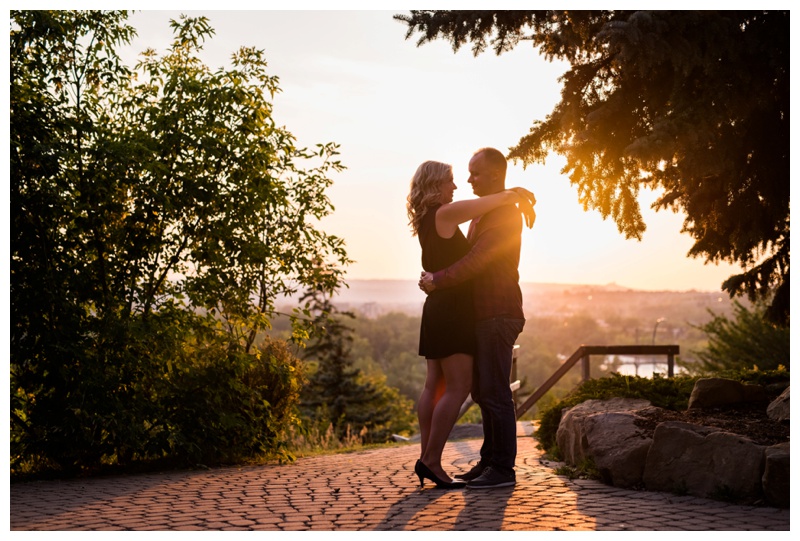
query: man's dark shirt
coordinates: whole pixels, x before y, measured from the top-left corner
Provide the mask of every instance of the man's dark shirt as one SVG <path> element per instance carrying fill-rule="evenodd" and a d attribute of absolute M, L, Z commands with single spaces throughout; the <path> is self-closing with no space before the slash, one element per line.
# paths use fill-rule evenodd
<path fill-rule="evenodd" d="M 474 290 L 475 316 L 477 321 L 497 317 L 524 319 L 518 269 L 520 256 L 522 223 L 520 212 L 515 205 L 507 205 L 497 208 L 472 221 L 467 238 L 471 246 L 470 252 L 459 261 L 444 269 L 433 274 L 433 282 L 437 288 L 448 288 L 473 278 Z"/>

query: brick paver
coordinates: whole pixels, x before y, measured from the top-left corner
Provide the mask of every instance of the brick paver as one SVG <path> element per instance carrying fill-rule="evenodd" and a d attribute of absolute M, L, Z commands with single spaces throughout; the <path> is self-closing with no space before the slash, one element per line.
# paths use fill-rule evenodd
<path fill-rule="evenodd" d="M 533 438 L 521 434 L 518 440 L 517 483 L 514 487 L 485 490 L 437 490 L 429 483 L 421 490 L 412 469 L 420 451 L 418 443 L 346 454 L 298 459 L 295 464 L 224 468 L 207 471 L 183 471 L 75 480 L 17 483 L 10 486 L 10 526 L 12 531 L 52 530 L 188 530 L 259 530 L 276 531 L 391 530 L 396 531 L 529 530 L 549 531 L 790 530 L 790 510 L 736 505 L 701 498 L 620 489 L 589 480 L 571 480 L 554 474 L 550 465 L 545 464 Z M 443 460 L 449 472 L 466 471 L 477 461 L 480 439 L 448 442 Z"/>

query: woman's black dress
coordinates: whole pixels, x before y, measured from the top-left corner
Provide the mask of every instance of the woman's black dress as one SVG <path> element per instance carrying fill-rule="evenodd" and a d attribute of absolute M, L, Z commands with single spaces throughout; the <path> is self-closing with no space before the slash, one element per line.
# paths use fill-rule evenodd
<path fill-rule="evenodd" d="M 472 288 L 471 281 L 457 286 L 434 291 L 428 295 L 423 308 L 420 333 L 419 354 L 429 359 L 437 359 L 460 353 L 475 355 L 475 345 Z M 458 228 L 450 239 L 441 238 L 436 231 L 435 216 L 438 206 L 429 209 L 423 218 L 418 234 L 422 252 L 422 268 L 428 272 L 435 272 L 446 268 L 466 255 L 470 247 L 462 232 Z"/>

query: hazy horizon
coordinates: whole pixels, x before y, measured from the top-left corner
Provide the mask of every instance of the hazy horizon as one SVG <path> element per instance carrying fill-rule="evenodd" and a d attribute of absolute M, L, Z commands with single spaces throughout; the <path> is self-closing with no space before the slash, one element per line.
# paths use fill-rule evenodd
<path fill-rule="evenodd" d="M 529 285 L 555 287 L 590 287 L 642 292 L 659 292 L 663 291 L 680 293 L 683 292 L 724 293 L 721 288 L 711 289 L 700 289 L 696 288 L 680 289 L 665 288 L 651 289 L 632 287 L 614 282 L 604 283 L 551 282 L 544 282 L 519 280 L 520 286 Z M 391 278 L 355 278 L 349 279 L 345 278 L 345 283 L 358 282 L 397 282 L 408 283 L 416 285 L 417 279 Z"/>
<path fill-rule="evenodd" d="M 644 290 L 624 287 L 614 284 L 570 284 L 521 282 L 520 286 L 523 298 L 523 309 L 527 317 L 561 317 L 582 313 L 601 319 L 612 315 L 655 320 L 661 318 L 670 319 L 669 326 L 686 319 L 698 324 L 708 320 L 709 309 L 718 314 L 729 315 L 734 304 L 727 294 L 720 291 L 687 290 L 683 291 L 659 290 Z M 416 280 L 377 279 L 371 280 L 354 279 L 348 282 L 349 287 L 341 289 L 331 300 L 338 308 L 351 311 L 370 318 L 397 311 L 417 318 L 421 315 L 426 296 L 418 287 Z M 300 294 L 281 298 L 278 305 L 288 308 L 295 307 Z"/>

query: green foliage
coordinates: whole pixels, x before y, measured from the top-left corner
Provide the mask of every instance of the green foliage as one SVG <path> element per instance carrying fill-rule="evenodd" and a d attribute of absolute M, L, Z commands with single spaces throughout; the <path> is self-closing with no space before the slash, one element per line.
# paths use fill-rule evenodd
<path fill-rule="evenodd" d="M 566 476 L 569 480 L 580 479 L 601 479 L 602 476 L 594 461 L 590 458 L 585 458 L 580 461 L 580 463 L 573 467 L 565 464 L 555 469 L 554 471 L 557 475 Z"/>
<path fill-rule="evenodd" d="M 580 476 L 578 470 L 574 467 L 565 464 L 554 469 L 554 474 L 566 477 L 572 481 Z"/>
<path fill-rule="evenodd" d="M 282 452 L 277 436 L 290 422 L 300 380 L 296 359 L 272 342 L 262 354 L 255 341 L 274 315 L 274 298 L 306 286 L 333 287 L 341 283 L 347 259 L 342 240 L 318 230 L 313 224 L 333 210 L 325 192 L 332 182 L 327 174 L 341 170 L 335 144 L 318 145 L 313 151 L 297 147 L 291 133 L 273 123 L 271 97 L 280 91 L 277 78 L 268 74 L 262 51 L 242 47 L 233 57 L 232 68 L 211 72 L 196 55 L 213 32 L 205 18 L 173 20 L 174 42 L 163 58 L 148 49 L 133 70 L 122 64 L 114 48 L 128 41 L 135 31 L 124 23 L 126 11 L 13 11 L 11 15 L 10 88 L 11 271 L 10 306 L 11 424 L 12 466 L 34 463 L 63 470 L 148 460 L 222 461 L 244 454 Z"/>
<path fill-rule="evenodd" d="M 714 319 L 698 327 L 708 335 L 709 339 L 708 345 L 702 350 L 695 352 L 699 360 L 699 369 L 703 371 L 718 371 L 726 369 L 743 369 L 755 367 L 764 370 L 774 370 L 781 366 L 790 367 L 790 329 L 773 324 L 765 318 L 766 307 L 762 304 L 758 304 L 751 310 L 735 301 L 734 320 L 711 313 Z"/>
<path fill-rule="evenodd" d="M 365 426 L 360 432 L 355 432 L 348 426 L 341 438 L 336 432 L 332 423 L 325 423 L 325 419 L 303 419 L 301 424 L 290 426 L 286 433 L 286 440 L 288 449 L 293 455 L 304 456 L 341 451 L 345 451 L 362 448 L 364 444 L 364 437 L 367 431 Z"/>
<path fill-rule="evenodd" d="M 352 329 L 343 323 L 343 318 L 356 318 L 351 312 L 341 312 L 331 303 L 330 294 L 320 288 L 308 291 L 300 300 L 306 304 L 308 312 L 314 315 L 312 327 L 315 331 L 304 353 L 304 358 L 314 363 L 316 367 L 309 377 L 309 383 L 303 390 L 301 409 L 303 416 L 315 425 L 331 423 L 338 439 L 345 438 L 346 434 L 364 429 L 363 438 L 364 443 L 387 442 L 393 433 L 402 434 L 410 431 L 413 420 L 411 400 L 401 395 L 398 390 L 388 386 L 385 377 L 365 377 L 360 370 L 354 367 L 351 347 L 352 339 Z"/>
<path fill-rule="evenodd" d="M 461 418 L 458 419 L 457 424 L 482 424 L 482 414 L 480 408 L 476 405 L 474 405 L 468 409 Z"/>
<path fill-rule="evenodd" d="M 735 380 L 743 383 L 766 386 L 778 383 L 786 383 L 790 381 L 790 372 L 784 367 L 780 366 L 776 369 L 764 370 L 757 368 L 730 369 L 704 374 L 705 377 L 717 377 Z"/>
<path fill-rule="evenodd" d="M 260 347 L 257 355 L 250 355 L 241 350 L 235 353 L 218 345 L 197 350 L 194 359 L 188 359 L 185 366 L 175 367 L 166 377 L 167 392 L 161 397 L 165 419 L 161 433 L 169 455 L 179 457 L 191 463 L 217 464 L 238 462 L 253 457 L 269 457 L 287 461 L 293 458 L 286 448 L 282 431 L 296 421 L 295 412 L 303 381 L 299 376 L 302 372 L 301 361 L 291 354 L 285 342 L 268 340 Z"/>
<path fill-rule="evenodd" d="M 470 41 L 475 56 L 491 45 L 496 54 L 511 50 L 522 40 L 533 43 L 547 59 L 565 60 L 572 66 L 562 77 L 561 100 L 544 121 L 537 121 L 510 151 L 509 158 L 527 165 L 544 161 L 551 150 L 566 156 L 565 172 L 577 189 L 581 204 L 613 219 L 625 237 L 640 239 L 645 229 L 637 197 L 641 189 L 654 189 L 661 194 L 653 207 L 685 212 L 684 228 L 696 240 L 688 254 L 712 262 L 725 261 L 742 266 L 743 273 L 728 278 L 721 286 L 732 296 L 747 294 L 750 299 L 770 297 L 769 319 L 789 324 L 790 220 L 789 11 L 554 11 L 429 11 L 394 16 L 408 25 L 407 38 L 419 32 L 418 45 L 441 37 L 450 41 L 455 51 Z"/>
<path fill-rule="evenodd" d="M 34 472 L 50 469 L 70 474 L 107 465 L 129 466 L 149 463 L 176 466 L 229 463 L 257 457 L 291 460 L 280 433 L 294 421 L 302 380 L 301 362 L 290 352 L 286 342 L 266 340 L 252 355 L 240 348 L 229 348 L 224 343 L 201 340 L 183 329 L 159 319 L 170 317 L 160 311 L 146 328 L 125 337 L 116 354 L 109 354 L 102 364 L 87 362 L 83 370 L 63 371 L 80 377 L 46 392 L 22 394 L 23 385 L 18 386 L 12 398 L 12 416 L 29 431 L 26 435 L 12 428 L 12 473 Z M 53 408 L 65 404 L 71 406 L 68 412 L 54 412 Z M 21 381 L 12 373 L 12 381 Z M 35 382 L 35 373 L 27 377 Z"/>
<path fill-rule="evenodd" d="M 426 363 L 424 358 L 418 355 L 420 318 L 394 312 L 371 319 L 359 317 L 353 321 L 354 349 L 353 354 L 355 359 L 365 373 L 385 374 L 387 385 L 397 388 L 401 393 L 416 403 L 424 385 L 426 374 Z"/>

